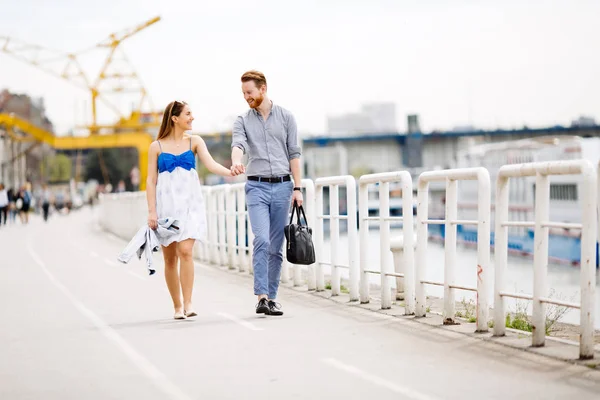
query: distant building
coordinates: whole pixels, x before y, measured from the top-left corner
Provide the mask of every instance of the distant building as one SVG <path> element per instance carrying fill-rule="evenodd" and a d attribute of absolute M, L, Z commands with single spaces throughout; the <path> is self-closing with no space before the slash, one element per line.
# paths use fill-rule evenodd
<path fill-rule="evenodd" d="M 31 142 L 24 142 L 13 140 L 7 131 L 3 131 L 0 127 L 0 181 L 11 187 L 16 187 L 27 181 L 35 182 L 41 180 L 41 163 L 44 156 L 55 151 L 45 144 L 37 145 Z M 43 99 L 33 99 L 25 94 L 14 94 L 5 89 L 0 92 L 0 113 L 9 114 L 13 113 L 17 116 L 27 120 L 33 124 L 46 130 L 52 132 L 54 127 L 45 114 L 45 107 Z"/>
<path fill-rule="evenodd" d="M 572 121 L 571 126 L 574 127 L 591 127 L 596 126 L 596 122 L 594 118 L 585 116 L 581 116 L 577 119 Z"/>
<path fill-rule="evenodd" d="M 396 116 L 396 105 L 393 103 L 370 103 L 362 105 L 361 112 L 349 113 L 337 116 L 327 116 L 327 130 L 329 135 L 347 135 L 371 133 L 389 133 L 398 131 Z"/>

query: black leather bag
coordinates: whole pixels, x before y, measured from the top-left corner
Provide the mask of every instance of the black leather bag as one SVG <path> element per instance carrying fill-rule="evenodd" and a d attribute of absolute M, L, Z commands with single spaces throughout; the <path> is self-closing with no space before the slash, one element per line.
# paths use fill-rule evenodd
<path fill-rule="evenodd" d="M 289 262 L 293 264 L 309 265 L 315 263 L 315 253 L 312 238 L 312 229 L 308 227 L 307 220 L 302 206 L 299 206 L 294 202 L 289 224 L 284 229 L 286 241 L 286 257 Z M 302 225 L 300 215 L 300 211 L 304 217 L 305 225 Z M 295 212 L 297 215 L 297 224 L 293 224 L 294 214 Z"/>

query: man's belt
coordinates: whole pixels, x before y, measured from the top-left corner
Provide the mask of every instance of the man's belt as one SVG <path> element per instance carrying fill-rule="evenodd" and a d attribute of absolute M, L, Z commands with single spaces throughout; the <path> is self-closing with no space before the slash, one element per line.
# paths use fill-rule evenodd
<path fill-rule="evenodd" d="M 248 175 L 247 180 L 251 181 L 255 181 L 269 183 L 280 183 L 284 182 L 291 181 L 291 177 L 288 175 L 284 176 L 276 177 L 269 177 L 249 176 Z"/>

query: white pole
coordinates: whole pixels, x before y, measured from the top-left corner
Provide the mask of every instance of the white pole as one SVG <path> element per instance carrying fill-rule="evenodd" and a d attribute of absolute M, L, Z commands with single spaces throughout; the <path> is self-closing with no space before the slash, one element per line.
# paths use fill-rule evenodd
<path fill-rule="evenodd" d="M 597 205 L 597 192 L 598 188 L 595 173 L 594 167 L 590 164 L 582 166 L 582 172 L 583 178 L 581 186 L 582 190 L 582 224 L 581 247 L 581 318 L 580 322 L 581 328 L 580 355 L 580 359 L 590 359 L 594 357 L 594 319 L 595 311 L 596 267 L 597 217 L 596 209 Z"/>
<path fill-rule="evenodd" d="M 249 213 L 248 214 L 248 237 L 249 257 L 247 258 L 247 262 L 249 273 L 253 275 L 254 271 L 253 266 L 254 240 L 255 236 L 253 232 L 252 227 L 250 220 Z"/>
<path fill-rule="evenodd" d="M 493 327 L 494 336 L 504 336 L 506 331 L 505 322 L 505 317 L 506 309 L 504 298 L 500 294 L 505 288 L 505 272 L 507 268 L 508 256 L 508 226 L 502 226 L 503 222 L 508 221 L 509 185 L 509 178 L 502 176 L 502 170 L 500 170 L 498 175 L 496 187 L 495 220 L 495 284 L 494 307 L 494 329 Z"/>
<path fill-rule="evenodd" d="M 391 309 L 391 287 L 389 278 L 386 274 L 392 271 L 389 254 L 390 250 L 390 224 L 388 219 L 389 215 L 389 182 L 379 182 L 379 214 L 380 236 L 380 260 L 381 268 L 380 272 L 381 284 L 381 309 Z"/>
<path fill-rule="evenodd" d="M 246 224 L 245 201 L 245 191 L 244 184 L 241 184 L 239 188 L 236 193 L 237 195 L 237 234 L 238 232 L 237 241 L 237 252 L 238 250 L 237 259 L 237 264 L 240 272 L 244 272 L 246 269 Z"/>
<path fill-rule="evenodd" d="M 416 306 L 415 315 L 418 317 L 426 317 L 426 291 L 425 284 L 421 282 L 425 279 L 426 269 L 426 257 L 428 237 L 428 224 L 425 222 L 428 218 L 428 188 L 429 184 L 426 180 L 419 177 L 418 186 L 417 227 L 417 246 L 415 266 L 416 278 L 415 294 L 416 296 Z"/>
<path fill-rule="evenodd" d="M 332 296 L 336 296 L 340 294 L 340 272 L 337 266 L 339 263 L 338 257 L 339 235 L 339 186 L 336 184 L 332 184 L 329 188 L 330 210 L 330 247 L 331 255 L 330 253 L 331 271 L 331 284 Z"/>
<path fill-rule="evenodd" d="M 316 193 L 316 222 L 315 237 L 316 267 L 316 290 L 321 291 L 325 290 L 324 274 L 323 267 L 320 263 L 323 261 L 323 249 L 324 245 L 323 230 L 323 186 L 317 182 Z"/>
<path fill-rule="evenodd" d="M 236 253 L 236 214 L 235 204 L 236 196 L 234 188 L 230 186 L 228 186 L 225 191 L 226 201 L 226 224 L 227 246 L 227 251 L 228 269 L 235 269 Z"/>
<path fill-rule="evenodd" d="M 545 340 L 546 304 L 540 301 L 540 298 L 548 295 L 547 285 L 548 249 L 548 227 L 542 227 L 543 221 L 548 221 L 549 215 L 549 179 L 547 175 L 538 172 L 536 176 L 535 220 L 534 253 L 534 283 L 532 313 L 532 323 L 533 327 L 532 336 L 532 346 L 537 347 L 544 346 Z"/>
<path fill-rule="evenodd" d="M 406 170 L 401 173 L 402 201 L 403 233 L 403 243 L 404 247 L 402 257 L 404 276 L 403 282 L 404 288 L 405 315 L 413 315 L 415 312 L 415 270 L 414 238 L 413 205 L 413 192 L 412 179 L 410 175 Z"/>
<path fill-rule="evenodd" d="M 316 216 L 315 203 L 315 189 L 314 182 L 309 179 L 303 179 L 302 184 L 306 191 L 305 194 L 306 212 L 309 226 L 310 226 L 313 232 L 313 238 L 315 234 L 316 222 L 315 214 Z M 307 271 L 308 279 L 307 277 L 308 290 L 316 290 L 316 285 L 315 264 L 311 264 L 307 266 Z M 297 276 L 298 280 L 295 282 L 297 286 L 301 285 L 300 267 L 298 265 L 297 270 Z M 312 245 L 315 245 L 314 241 Z"/>
<path fill-rule="evenodd" d="M 218 202 L 218 191 L 214 188 L 211 189 L 209 200 L 208 198 L 209 210 L 210 210 L 208 215 L 209 223 L 209 238 L 210 256 L 212 264 L 218 265 L 218 214 L 217 216 L 218 208 L 217 206 Z"/>
<path fill-rule="evenodd" d="M 356 180 L 351 176 L 347 176 L 346 180 L 347 200 L 347 207 L 348 223 L 347 227 L 348 231 L 349 275 L 349 287 L 350 301 L 355 301 L 359 300 L 359 282 L 360 278 L 359 265 L 359 246 L 357 220 L 356 193 Z"/>
<path fill-rule="evenodd" d="M 457 227 L 454 221 L 457 220 L 457 199 L 458 181 L 448 177 L 446 186 L 445 229 L 445 258 L 444 297 L 443 324 L 453 324 L 455 316 L 455 289 L 449 286 L 455 284 L 455 278 L 457 235 Z"/>
<path fill-rule="evenodd" d="M 359 232 L 360 254 L 360 302 L 364 304 L 369 303 L 369 277 L 367 273 L 365 273 L 365 269 L 367 269 L 367 265 L 369 246 L 369 221 L 365 219 L 368 217 L 368 183 L 359 183 Z"/>
<path fill-rule="evenodd" d="M 218 190 L 218 194 L 217 198 L 218 204 L 218 226 L 219 232 L 218 237 L 219 259 L 219 265 L 225 266 L 227 262 L 226 247 L 226 233 L 225 198 L 225 191 L 222 185 Z"/>
<path fill-rule="evenodd" d="M 488 171 L 482 168 L 478 174 L 478 220 L 477 247 L 478 255 L 477 278 L 477 311 L 476 332 L 488 332 L 488 327 L 487 323 L 489 311 L 488 300 L 489 274 L 488 270 L 490 266 L 490 232 L 491 194 L 490 179 Z"/>

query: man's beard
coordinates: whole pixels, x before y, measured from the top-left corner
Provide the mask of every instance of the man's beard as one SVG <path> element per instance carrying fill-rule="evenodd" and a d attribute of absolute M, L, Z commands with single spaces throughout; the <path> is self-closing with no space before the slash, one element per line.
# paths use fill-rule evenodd
<path fill-rule="evenodd" d="M 264 97 L 263 95 L 259 95 L 259 97 L 255 97 L 254 100 L 249 106 L 254 109 L 258 108 L 262 103 L 264 99 Z"/>

